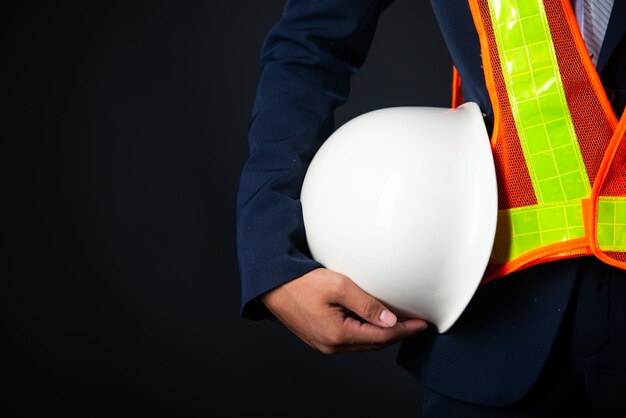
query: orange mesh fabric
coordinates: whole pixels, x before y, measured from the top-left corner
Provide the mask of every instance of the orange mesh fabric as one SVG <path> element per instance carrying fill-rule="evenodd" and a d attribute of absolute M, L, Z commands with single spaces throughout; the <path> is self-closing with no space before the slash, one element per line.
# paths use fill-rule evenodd
<path fill-rule="evenodd" d="M 611 143 L 611 148 L 601 168 L 598 181 L 602 182 L 597 189 L 598 191 L 596 198 L 601 197 L 622 197 L 626 198 L 626 111 L 625 109 Z M 626 269 L 626 252 L 609 251 L 601 252 L 598 247 L 593 249 L 599 252 L 598 256 L 606 262 L 610 264 L 621 268 Z"/>
<path fill-rule="evenodd" d="M 607 175 L 600 189 L 600 196 L 622 197 L 626 197 L 626 134 L 622 133 L 615 156 L 611 162 Z"/>
<path fill-rule="evenodd" d="M 452 108 L 456 108 L 465 102 L 464 97 L 462 92 L 461 81 L 460 77 L 456 68 L 453 65 L 452 72 Z"/>
<path fill-rule="evenodd" d="M 620 252 L 606 251 L 608 252 L 604 252 L 605 255 L 610 258 L 619 262 L 620 263 L 626 263 L 626 253 Z M 623 268 L 624 267 L 618 266 L 619 267 Z"/>
<path fill-rule="evenodd" d="M 488 42 L 491 67 L 493 79 L 486 78 L 488 85 L 493 83 L 493 88 L 489 88 L 495 119 L 492 142 L 496 144 L 493 150 L 494 160 L 498 181 L 498 197 L 499 209 L 506 209 L 534 205 L 538 204 L 536 198 L 524 157 L 511 109 L 502 72 L 501 62 L 499 58 L 487 0 L 480 0 L 479 4 L 481 16 Z"/>
<path fill-rule="evenodd" d="M 562 0 L 545 0 L 544 4 L 552 36 L 554 41 L 559 68 L 570 112 L 583 157 L 590 183 L 593 185 L 605 151 L 608 145 L 615 127 L 615 116 L 602 87 L 594 89 L 594 74 L 588 74 L 589 70 L 596 73 L 590 60 L 586 65 L 576 47 L 575 37 L 567 22 L 567 17 L 572 9 L 563 7 Z"/>

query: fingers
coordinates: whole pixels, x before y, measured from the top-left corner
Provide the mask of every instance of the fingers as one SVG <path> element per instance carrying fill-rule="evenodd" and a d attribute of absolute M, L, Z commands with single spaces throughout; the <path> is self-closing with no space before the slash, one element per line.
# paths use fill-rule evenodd
<path fill-rule="evenodd" d="M 348 278 L 344 276 L 339 276 L 334 278 L 337 284 L 332 302 L 349 310 L 357 315 L 366 322 L 347 316 L 342 310 L 341 321 L 334 323 L 335 327 L 327 329 L 329 333 L 318 348 L 322 352 L 329 354 L 352 351 L 365 351 L 381 349 L 426 329 L 428 325 L 426 321 L 419 319 L 409 319 L 401 321 L 381 302 L 364 291 Z"/>
<path fill-rule="evenodd" d="M 397 317 L 379 301 L 365 292 L 349 279 L 347 278 L 342 280 L 341 289 L 337 296 L 337 303 L 352 311 L 360 317 L 372 324 L 385 328 L 393 327 L 397 322 Z"/>
<path fill-rule="evenodd" d="M 377 346 L 384 347 L 395 343 L 427 328 L 427 323 L 419 319 L 412 319 L 401 322 L 397 322 L 395 326 L 390 328 L 383 328 L 367 323 L 362 322 L 348 317 L 344 325 L 345 329 L 345 337 L 348 345 L 356 345 Z"/>
<path fill-rule="evenodd" d="M 412 319 L 396 323 L 394 327 L 382 328 L 372 324 L 347 317 L 340 329 L 336 334 L 334 339 L 332 336 L 317 347 L 321 351 L 326 354 L 335 354 L 344 352 L 365 351 L 379 350 L 426 329 L 428 324 L 424 321 L 419 319 Z"/>
<path fill-rule="evenodd" d="M 326 354 L 335 354 L 340 352 L 374 350 L 380 349 L 425 329 L 427 325 L 425 321 L 419 319 L 399 320 L 391 311 L 375 298 L 365 292 L 347 277 L 321 267 L 264 294 L 261 299 L 274 315 L 288 328 L 310 346 Z M 358 318 L 347 316 L 346 309 L 355 314 Z"/>

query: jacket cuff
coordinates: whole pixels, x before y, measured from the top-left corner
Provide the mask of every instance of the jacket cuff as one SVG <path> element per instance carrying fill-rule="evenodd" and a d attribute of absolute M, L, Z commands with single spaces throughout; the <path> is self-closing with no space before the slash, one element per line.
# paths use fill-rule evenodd
<path fill-rule="evenodd" d="M 265 263 L 257 268 L 245 272 L 241 271 L 241 276 L 246 278 L 242 281 L 241 296 L 241 305 L 240 312 L 241 316 L 247 319 L 257 320 L 266 319 L 274 319 L 273 315 L 260 300 L 261 295 L 281 285 L 298 278 L 318 268 L 324 267 L 321 264 L 311 259 L 291 257 L 287 256 L 273 262 Z"/>

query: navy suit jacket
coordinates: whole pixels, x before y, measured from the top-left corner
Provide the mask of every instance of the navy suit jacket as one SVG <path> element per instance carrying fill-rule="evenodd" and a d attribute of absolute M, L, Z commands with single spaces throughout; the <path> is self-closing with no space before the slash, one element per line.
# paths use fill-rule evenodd
<path fill-rule="evenodd" d="M 283 15 L 267 36 L 261 54 L 261 72 L 249 130 L 249 156 L 242 171 L 237 203 L 237 236 L 242 295 L 242 316 L 254 319 L 272 316 L 256 298 L 261 294 L 321 266 L 311 258 L 307 248 L 299 199 L 301 185 L 309 162 L 321 144 L 335 129 L 333 111 L 347 99 L 350 77 L 364 62 L 379 16 L 391 0 L 291 0 L 286 3 Z M 480 287 L 464 314 L 445 335 L 429 331 L 403 342 L 397 361 L 429 388 L 461 400 L 495 406 L 511 405 L 525 395 L 536 380 L 549 353 L 568 305 L 577 273 L 586 260 L 576 259 L 537 266 Z M 494 121 L 482 70 L 478 38 L 466 0 L 431 0 L 432 4 L 453 61 L 462 78 L 465 100 L 479 103 L 489 129 Z M 616 0 L 597 67 L 618 117 L 626 103 L 626 0 Z"/>

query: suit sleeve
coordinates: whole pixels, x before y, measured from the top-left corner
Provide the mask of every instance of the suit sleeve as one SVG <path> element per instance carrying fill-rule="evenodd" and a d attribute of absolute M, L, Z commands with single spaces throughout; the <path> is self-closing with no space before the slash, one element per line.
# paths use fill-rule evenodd
<path fill-rule="evenodd" d="M 241 313 L 245 318 L 258 319 L 271 315 L 257 299 L 259 295 L 322 266 L 311 258 L 306 243 L 299 198 L 302 182 L 309 163 L 317 150 L 334 129 L 333 109 L 345 102 L 349 91 L 349 78 L 363 63 L 374 33 L 379 14 L 391 1 L 359 0 L 289 0 L 285 6 L 282 17 L 267 35 L 262 49 L 260 63 L 261 70 L 248 133 L 248 158 L 242 169 L 237 197 L 237 247 L 241 289 Z"/>

